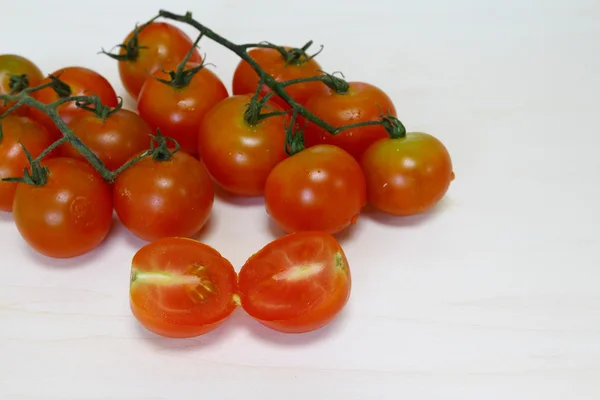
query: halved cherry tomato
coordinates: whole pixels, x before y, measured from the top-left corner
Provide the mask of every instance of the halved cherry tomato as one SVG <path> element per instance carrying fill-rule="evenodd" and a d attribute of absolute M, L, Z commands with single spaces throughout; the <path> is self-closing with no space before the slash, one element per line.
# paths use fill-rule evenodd
<path fill-rule="evenodd" d="M 237 292 L 237 276 L 231 263 L 212 247 L 190 239 L 173 237 L 160 239 L 141 248 L 132 258 L 130 288 L 130 304 L 132 312 L 138 321 L 149 330 L 164 337 L 187 338 L 202 335 L 218 327 L 235 309 L 239 303 L 239 296 Z"/>
<path fill-rule="evenodd" d="M 360 212 L 366 203 L 366 188 L 365 177 L 358 162 L 349 154 L 340 148 L 330 145 L 319 145 L 302 151 L 282 161 L 272 170 L 267 179 L 265 187 L 266 210 L 282 229 L 288 232 L 318 230 L 333 234 L 342 230 L 357 221 Z"/>
<path fill-rule="evenodd" d="M 324 92 L 313 95 L 306 103 L 306 108 L 314 114 L 335 127 L 363 122 L 381 120 L 382 113 L 396 116 L 394 105 L 390 98 L 380 89 L 370 84 L 358 82 L 350 82 L 348 91 L 342 95 L 329 88 Z M 342 148 L 359 160 L 362 154 L 370 144 L 378 139 L 387 137 L 388 135 L 384 127 L 380 125 L 366 126 L 342 131 L 336 135 L 332 135 L 314 123 L 309 122 L 304 130 L 305 146 L 309 147 L 321 144 L 332 144 Z"/>
<path fill-rule="evenodd" d="M 198 233 L 208 220 L 214 201 L 214 190 L 213 183 L 205 167 L 196 159 L 184 152 L 178 151 L 168 161 L 157 160 L 149 156 L 130 167 L 118 175 L 114 184 L 114 206 L 120 221 L 134 234 L 144 240 L 151 241 L 170 236 L 190 237 Z"/>
<path fill-rule="evenodd" d="M 146 122 L 138 115 L 130 110 L 120 109 L 103 120 L 91 112 L 77 116 L 68 124 L 72 131 L 103 163 L 109 169 L 115 171 L 135 155 L 149 148 L 150 144 L 152 131 Z M 69 142 L 60 147 L 61 155 L 84 160 L 84 156 Z"/>
<path fill-rule="evenodd" d="M 22 146 L 26 148 L 34 159 L 53 143 L 54 139 L 52 135 L 41 125 L 27 117 L 11 115 L 0 121 L 2 129 L 2 135 L 0 135 L 0 210 L 7 211 L 12 211 L 13 205 L 13 200 L 18 183 L 14 182 L 2 181 L 2 179 L 13 177 L 18 178 L 23 177 L 24 168 L 30 166 Z M 44 158 L 49 159 L 57 153 L 53 151 Z"/>
<path fill-rule="evenodd" d="M 12 94 L 17 94 L 20 90 L 16 87 L 17 81 L 11 81 L 11 77 L 15 78 L 26 74 L 26 78 L 20 80 L 24 87 L 34 87 L 39 85 L 43 78 L 43 75 L 39 68 L 33 62 L 26 58 L 18 55 L 10 54 L 0 55 L 0 94 L 10 94 L 12 90 L 17 90 Z M 4 114 L 14 103 L 8 102 L 0 101 L 0 115 Z M 27 115 L 27 107 L 22 106 L 13 111 L 11 115 Z"/>
<path fill-rule="evenodd" d="M 322 327 L 334 319 L 346 304 L 349 299 L 351 288 L 351 275 L 347 259 L 343 250 L 334 237 L 323 232 L 299 232 L 282 237 L 271 242 L 247 260 L 239 273 L 239 287 L 242 305 L 246 312 L 265 326 L 285 333 L 301 333 L 315 330 Z"/>
<path fill-rule="evenodd" d="M 110 186 L 100 176 L 89 163 L 69 158 L 56 157 L 42 162 L 49 170 L 47 181 L 43 186 L 36 186 L 23 183 L 18 184 L 14 200 L 13 212 L 15 224 L 24 239 L 33 249 L 49 257 L 62 258 L 74 257 L 86 253 L 98 246 L 108 234 L 112 221 L 113 212 Z"/>
<path fill-rule="evenodd" d="M 159 129 L 163 135 L 174 139 L 180 144 L 182 151 L 195 156 L 198 150 L 198 131 L 202 120 L 207 112 L 215 105 L 228 96 L 227 90 L 218 76 L 207 68 L 203 68 L 194 75 L 187 86 L 180 88 L 175 87 L 157 80 L 156 78 L 170 80 L 169 75 L 162 71 L 155 71 L 154 76 L 147 79 L 139 95 L 138 102 L 139 113 L 149 124 L 153 130 Z M 192 63 L 186 63 L 186 69 L 197 67 L 200 64 Z"/>
<path fill-rule="evenodd" d="M 428 210 L 440 201 L 447 191 L 454 176 L 451 158 L 445 146 L 436 138 L 428 134 L 420 132 L 408 132 L 404 138 L 389 138 L 381 139 L 372 144 L 363 155 L 361 162 L 366 178 L 368 202 L 380 210 L 393 215 L 404 216 L 420 213 Z"/>
<path fill-rule="evenodd" d="M 296 57 L 288 63 L 284 57 L 278 50 L 269 48 L 254 48 L 247 53 L 261 66 L 261 68 L 278 82 L 303 78 L 313 77 L 322 75 L 321 67 L 315 59 L 304 56 Z M 258 75 L 247 61 L 241 60 L 235 70 L 232 84 L 233 94 L 251 94 L 256 91 L 259 81 Z M 285 88 L 286 92 L 303 106 L 309 98 L 317 93 L 325 92 L 327 88 L 322 82 L 306 82 L 291 85 Z M 271 99 L 283 108 L 288 110 L 289 106 L 281 97 L 275 95 Z M 260 91 L 261 97 L 273 91 L 264 84 Z M 288 52 L 292 47 L 284 47 Z"/>
<path fill-rule="evenodd" d="M 198 139 L 198 148 L 200 159 L 216 182 L 226 190 L 237 195 L 254 196 L 263 194 L 266 180 L 269 173 L 278 163 L 287 157 L 284 147 L 286 136 L 284 129 L 284 116 L 273 116 L 260 121 L 255 125 L 250 125 L 244 118 L 246 106 L 251 101 L 251 95 L 236 95 L 228 98 L 220 102 L 206 115 L 201 124 Z M 263 112 L 272 112 L 279 108 L 273 103 L 268 104 L 272 109 Z"/>
<path fill-rule="evenodd" d="M 115 91 L 107 79 L 95 71 L 82 67 L 65 67 L 50 74 L 56 77 L 59 77 L 61 81 L 68 85 L 72 96 L 97 95 L 103 104 L 107 106 L 114 107 L 117 105 L 118 101 Z M 75 102 L 72 101 L 61 105 L 56 109 L 67 125 L 75 116 L 90 112 L 76 106 Z M 62 133 L 58 129 L 52 120 L 42 111 L 31 108 L 30 113 L 31 117 L 46 127 L 52 133 L 57 137 L 61 137 Z M 53 103 L 61 98 L 53 88 L 49 87 L 32 93 L 32 97 L 45 104 Z M 51 78 L 46 78 L 39 84 L 44 84 L 50 82 Z"/>
<path fill-rule="evenodd" d="M 171 24 L 163 22 L 153 22 L 139 27 L 137 31 L 137 44 L 133 38 L 135 30 L 131 31 L 124 40 L 118 56 L 119 62 L 118 67 L 121 80 L 128 93 L 136 99 L 146 79 L 156 71 L 165 66 L 181 62 L 192 47 L 193 42 L 187 34 L 177 27 Z M 191 55 L 189 61 L 201 63 L 201 56 L 196 48 Z"/>

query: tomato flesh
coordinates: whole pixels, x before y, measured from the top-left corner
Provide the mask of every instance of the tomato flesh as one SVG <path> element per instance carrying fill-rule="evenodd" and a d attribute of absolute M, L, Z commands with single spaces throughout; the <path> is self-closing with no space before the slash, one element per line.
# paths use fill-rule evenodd
<path fill-rule="evenodd" d="M 293 333 L 301 333 L 319 329 L 334 319 L 346 304 L 350 296 L 351 278 L 348 262 L 343 250 L 334 237 L 323 232 L 313 232 L 307 231 L 287 235 L 271 242 L 247 260 L 239 273 L 239 283 L 242 305 L 246 312 L 265 326 L 282 332 Z"/>
<path fill-rule="evenodd" d="M 130 305 L 133 314 L 144 327 L 158 335 L 177 338 L 186 338 L 202 335 L 216 328 L 232 313 L 239 303 L 239 297 L 237 293 L 237 276 L 231 263 L 213 248 L 200 242 L 184 238 L 171 237 L 161 239 L 142 247 L 132 258 L 130 289 Z"/>
<path fill-rule="evenodd" d="M 27 75 L 28 87 L 34 87 L 39 85 L 43 79 L 43 75 L 39 67 L 27 58 L 13 54 L 4 54 L 0 56 L 0 94 L 10 94 L 13 89 L 10 84 L 11 80 L 11 75 L 19 76 L 24 74 Z M 27 115 L 28 110 L 28 106 L 20 106 L 11 113 L 11 115 Z M 4 114 L 14 103 L 12 102 L 5 103 L 4 101 L 0 101 L 0 115 Z"/>

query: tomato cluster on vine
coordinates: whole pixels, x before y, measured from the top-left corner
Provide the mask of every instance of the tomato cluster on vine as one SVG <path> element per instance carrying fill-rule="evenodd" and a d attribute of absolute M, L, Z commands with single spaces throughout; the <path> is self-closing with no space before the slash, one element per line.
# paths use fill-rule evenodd
<path fill-rule="evenodd" d="M 303 332 L 316 329 L 330 321 L 345 306 L 350 294 L 350 271 L 345 255 L 334 235 L 356 223 L 367 204 L 392 216 L 406 216 L 428 211 L 442 199 L 454 177 L 450 156 L 444 145 L 433 136 L 422 132 L 406 132 L 391 98 L 380 88 L 365 82 L 347 82 L 339 76 L 325 73 L 307 45 L 299 48 L 262 43 L 236 46 L 186 15 L 161 12 L 160 16 L 197 27 L 201 35 L 194 41 L 182 30 L 171 23 L 152 20 L 128 33 L 116 54 L 103 52 L 118 61 L 120 80 L 128 95 L 137 100 L 136 110 L 126 110 L 111 83 L 98 72 L 79 66 L 67 66 L 44 77 L 40 69 L 31 61 L 19 55 L 0 55 L 0 179 L 0 209 L 13 213 L 15 223 L 24 240 L 35 250 L 49 257 L 65 258 L 79 256 L 97 247 L 108 236 L 114 211 L 127 230 L 149 243 L 133 256 L 130 292 L 132 312 L 144 326 L 160 335 L 182 337 L 198 335 L 216 328 L 239 304 L 262 324 L 284 332 Z M 286 233 L 249 258 L 238 274 L 220 253 L 194 239 L 209 219 L 215 198 L 214 184 L 235 196 L 263 196 L 267 213 Z M 242 58 L 233 75 L 231 93 L 196 48 L 203 36 L 229 48 Z"/>

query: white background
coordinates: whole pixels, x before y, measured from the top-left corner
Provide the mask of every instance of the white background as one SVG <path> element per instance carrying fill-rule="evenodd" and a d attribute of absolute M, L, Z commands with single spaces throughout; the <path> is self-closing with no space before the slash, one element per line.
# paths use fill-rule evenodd
<path fill-rule="evenodd" d="M 444 201 L 431 214 L 395 220 L 370 212 L 360 218 L 356 227 L 339 236 L 349 258 L 354 284 L 350 301 L 339 319 L 320 331 L 300 336 L 279 334 L 262 327 L 239 311 L 218 330 L 193 340 L 163 340 L 141 328 L 128 310 L 128 281 L 131 256 L 143 243 L 116 224 L 108 240 L 98 250 L 77 259 L 58 261 L 38 256 L 23 243 L 8 213 L 0 216 L 0 399 L 178 400 L 197 399 L 457 399 L 600 399 L 600 156 L 600 24 L 600 2 L 592 0 L 418 1 L 233 1 L 26 1 L 3 4 L 0 53 L 18 53 L 33 59 L 47 74 L 64 65 L 85 65 L 105 75 L 123 96 L 115 61 L 95 53 L 120 42 L 136 22 L 143 22 L 162 8 L 175 12 L 193 11 L 196 18 L 234 42 L 270 41 L 300 46 L 310 39 L 326 47 L 319 60 L 326 71 L 342 70 L 349 80 L 363 80 L 380 86 L 393 98 L 401 117 L 410 130 L 423 130 L 440 137 L 452 154 L 456 177 Z M 238 269 L 249 256 L 275 237 L 262 202 L 217 198 L 209 226 L 200 239 L 220 250 Z M 228 86 L 238 58 L 227 50 L 205 41 L 202 48 Z"/>

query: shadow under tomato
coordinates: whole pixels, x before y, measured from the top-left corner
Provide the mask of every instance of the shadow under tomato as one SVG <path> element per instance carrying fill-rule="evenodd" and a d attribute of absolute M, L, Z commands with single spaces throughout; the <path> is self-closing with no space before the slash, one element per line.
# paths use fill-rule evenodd
<path fill-rule="evenodd" d="M 215 196 L 216 198 L 225 203 L 237 206 L 243 207 L 260 206 L 264 206 L 264 196 L 243 196 L 235 195 L 225 190 L 217 184 L 214 184 Z"/>
<path fill-rule="evenodd" d="M 395 227 L 407 227 L 420 225 L 426 223 L 440 215 L 447 207 L 446 199 L 442 199 L 436 206 L 425 212 L 419 214 L 408 216 L 396 216 L 388 214 L 378 210 L 374 207 L 368 204 L 363 211 L 362 215 L 380 224 Z"/>
<path fill-rule="evenodd" d="M 14 222 L 14 218 L 13 217 L 12 212 L 2 211 L 0 211 L 0 223 L 12 223 Z"/>
<path fill-rule="evenodd" d="M 287 232 L 282 229 L 275 221 L 274 219 L 265 212 L 265 217 L 267 225 L 268 230 L 271 236 L 275 239 L 282 237 L 288 234 L 287 233 Z"/>
<path fill-rule="evenodd" d="M 343 328 L 345 324 L 345 314 L 343 310 L 333 321 L 321 328 L 314 331 L 303 333 L 284 333 L 276 331 L 265 326 L 255 320 L 241 309 L 230 317 L 232 323 L 230 324 L 248 330 L 253 338 L 269 343 L 284 346 L 301 346 L 329 339 L 335 337 Z"/>

